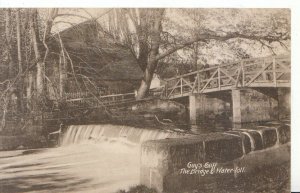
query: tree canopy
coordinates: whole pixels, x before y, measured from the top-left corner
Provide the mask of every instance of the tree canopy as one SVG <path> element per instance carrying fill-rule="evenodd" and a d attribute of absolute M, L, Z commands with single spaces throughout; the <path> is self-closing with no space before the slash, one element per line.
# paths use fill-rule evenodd
<path fill-rule="evenodd" d="M 45 85 L 49 80 L 47 73 L 47 60 L 52 53 L 48 46 L 50 38 L 56 36 L 60 53 L 57 53 L 59 60 L 60 85 L 66 84 L 63 78 L 67 74 L 76 74 L 69 55 L 60 38 L 60 32 L 79 23 L 89 20 L 97 22 L 102 33 L 104 32 L 112 38 L 115 43 L 130 50 L 140 68 L 143 77 L 137 95 L 137 99 L 141 99 L 147 96 L 154 73 L 159 74 L 163 79 L 176 75 L 176 72 L 184 73 L 202 68 L 204 64 L 217 65 L 233 60 L 271 55 L 286 54 L 290 52 L 290 41 L 291 25 L 289 9 L 169 9 L 165 8 L 157 9 L 144 8 L 104 9 L 0 9 L 0 52 L 1 58 L 0 84 L 2 93 L 0 97 L 0 101 L 4 117 L 7 110 L 8 100 L 13 93 L 21 97 L 26 95 L 26 100 L 30 100 L 32 95 L 36 95 L 37 99 L 42 99 L 47 95 Z M 63 86 L 60 86 L 60 97 L 63 97 Z M 20 100 L 20 105 L 24 110 L 24 106 Z M 66 62 L 70 67 L 65 69 Z"/>

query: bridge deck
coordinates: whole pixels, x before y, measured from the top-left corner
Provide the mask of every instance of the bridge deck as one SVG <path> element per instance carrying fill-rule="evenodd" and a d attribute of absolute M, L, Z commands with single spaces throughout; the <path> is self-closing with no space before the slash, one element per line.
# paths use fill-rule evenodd
<path fill-rule="evenodd" d="M 168 79 L 166 81 L 161 93 L 152 93 L 154 97 L 167 98 L 176 98 L 190 95 L 196 93 L 209 93 L 230 90 L 235 88 L 258 87 L 290 87 L 290 77 L 291 69 L 290 56 L 271 56 L 273 57 L 257 58 L 243 60 L 224 65 L 215 66 Z M 68 107 L 77 108 L 89 108 L 108 107 L 115 106 L 135 101 L 135 93 L 123 93 L 125 94 L 120 94 L 100 96 L 91 96 L 85 95 L 81 97 L 70 98 L 66 100 Z"/>
<path fill-rule="evenodd" d="M 176 98 L 196 93 L 209 93 L 218 91 L 229 90 L 236 88 L 255 87 L 290 87 L 290 79 L 291 67 L 290 56 L 271 56 L 273 57 L 257 58 L 243 60 L 224 65 L 215 66 L 168 79 L 166 81 L 164 93 L 164 97 L 169 98 Z"/>

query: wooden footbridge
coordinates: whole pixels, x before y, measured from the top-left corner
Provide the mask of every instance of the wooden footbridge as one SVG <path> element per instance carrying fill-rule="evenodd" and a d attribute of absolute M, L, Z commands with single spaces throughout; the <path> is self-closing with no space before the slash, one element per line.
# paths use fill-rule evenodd
<path fill-rule="evenodd" d="M 150 97 L 168 98 L 167 99 L 177 98 L 199 93 L 209 93 L 221 91 L 231 90 L 235 88 L 272 87 L 290 87 L 291 69 L 290 55 L 286 56 L 275 56 L 242 60 L 223 65 L 218 65 L 207 68 L 178 76 L 165 80 L 165 84 L 160 91 L 153 94 L 155 91 L 150 90 Z M 88 97 L 84 95 L 85 96 L 78 95 L 78 97 L 68 97 L 66 101 L 70 107 L 87 107 L 114 106 L 135 101 L 135 93 L 125 93 L 123 94 L 119 94 L 100 96 L 93 95 Z"/>
<path fill-rule="evenodd" d="M 171 78 L 166 80 L 164 95 L 167 98 L 176 98 L 190 95 L 196 93 L 209 93 L 218 91 L 229 90 L 236 88 L 251 87 L 290 87 L 291 67 L 290 56 L 273 56 L 275 57 L 256 58 L 244 60 L 223 65 L 219 65 Z"/>
<path fill-rule="evenodd" d="M 244 100 L 251 100 L 246 95 L 258 95 L 262 99 L 258 104 L 254 101 L 246 102 L 254 107 L 251 112 L 261 111 L 263 119 L 270 119 L 270 115 L 265 115 L 277 108 L 274 104 L 278 104 L 263 94 L 253 93 L 258 88 L 279 88 L 291 86 L 291 65 L 290 56 L 274 56 L 270 57 L 247 59 L 222 65 L 218 65 L 171 78 L 166 80 L 164 85 L 160 89 L 150 90 L 149 98 L 175 99 L 182 97 L 189 97 L 188 108 L 190 111 L 190 118 L 192 125 L 196 122 L 199 112 L 209 111 L 200 105 L 211 104 L 222 103 L 221 99 L 209 99 L 202 95 L 202 100 L 200 95 L 205 94 L 221 92 L 218 96 L 230 94 L 232 98 L 231 102 L 233 118 L 233 122 L 241 122 L 247 119 L 241 117 L 251 117 L 243 111 L 253 107 L 244 107 L 239 98 L 244 98 Z M 69 94 L 65 97 L 66 112 L 83 112 L 89 109 L 95 109 L 102 108 L 111 112 L 116 112 L 115 116 L 118 116 L 118 109 L 127 108 L 128 105 L 136 103 L 135 97 L 135 93 L 128 93 L 108 95 L 102 95 L 95 93 L 77 93 Z M 249 93 L 240 93 L 240 87 L 244 90 L 248 88 Z M 217 111 L 214 107 L 210 107 L 212 112 Z M 49 112 L 50 118 L 54 116 L 52 112 Z M 63 115 L 58 115 L 55 117 L 60 117 Z M 258 109 L 261 107 L 265 109 Z"/>

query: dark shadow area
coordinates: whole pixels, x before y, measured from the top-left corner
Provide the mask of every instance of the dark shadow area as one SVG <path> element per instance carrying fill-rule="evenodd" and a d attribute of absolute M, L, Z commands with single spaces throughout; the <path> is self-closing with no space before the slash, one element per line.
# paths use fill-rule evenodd
<path fill-rule="evenodd" d="M 61 174 L 62 173 L 48 173 L 50 174 L 35 175 L 31 175 L 25 176 L 6 179 L 1 179 L 0 184 L 0 193 L 14 193 L 21 192 L 19 193 L 34 191 L 38 192 L 39 191 L 43 191 L 47 190 L 50 192 L 60 192 L 69 191 L 69 192 L 82 190 L 85 188 L 90 188 L 90 185 L 86 185 L 92 180 L 88 179 L 78 179 L 74 177 Z"/>

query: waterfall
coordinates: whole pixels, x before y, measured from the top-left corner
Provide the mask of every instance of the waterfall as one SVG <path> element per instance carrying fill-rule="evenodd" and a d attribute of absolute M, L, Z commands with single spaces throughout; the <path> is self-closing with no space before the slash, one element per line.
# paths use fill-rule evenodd
<path fill-rule="evenodd" d="M 244 131 L 245 132 L 241 132 L 243 133 L 249 137 L 251 145 L 251 151 L 254 151 L 255 149 L 255 142 L 253 138 L 248 132 Z"/>
<path fill-rule="evenodd" d="M 234 132 L 233 130 L 234 133 L 231 132 L 233 131 L 228 131 L 230 132 L 225 132 L 222 134 L 235 136 L 241 138 L 242 143 L 242 147 L 243 155 L 247 154 L 246 153 L 245 147 L 244 136 L 241 136 L 243 135 L 239 132 Z M 236 133 L 238 134 L 235 134 Z"/>
<path fill-rule="evenodd" d="M 182 137 L 187 135 L 187 134 L 170 131 L 161 130 L 157 129 L 144 129 L 127 126 L 115 125 L 105 124 L 103 125 L 72 125 L 68 127 L 62 138 L 62 146 L 81 143 L 89 141 L 97 142 L 106 141 L 112 142 L 115 141 L 131 145 L 136 144 L 140 144 L 145 141 L 149 140 L 171 138 L 177 138 Z"/>

